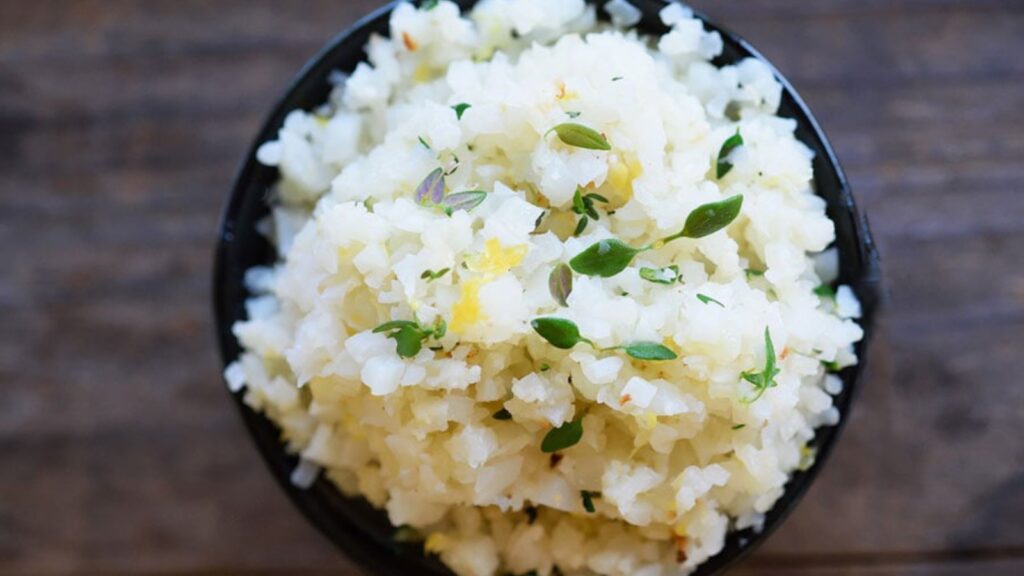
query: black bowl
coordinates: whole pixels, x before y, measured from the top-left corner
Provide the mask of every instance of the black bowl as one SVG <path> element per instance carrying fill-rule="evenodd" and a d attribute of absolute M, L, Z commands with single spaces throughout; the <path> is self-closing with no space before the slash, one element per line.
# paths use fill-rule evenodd
<path fill-rule="evenodd" d="M 254 157 L 258 145 L 275 137 L 287 113 L 296 108 L 311 110 L 326 100 L 330 90 L 328 75 L 334 70 L 350 71 L 365 58 L 363 48 L 372 33 L 386 34 L 388 18 L 396 3 L 391 3 L 370 14 L 336 37 L 299 72 L 260 130 L 239 171 L 223 215 L 216 252 L 214 276 L 214 295 L 217 329 L 223 361 L 226 365 L 239 357 L 240 347 L 230 328 L 245 316 L 244 303 L 248 295 L 242 280 L 246 269 L 275 261 L 275 251 L 257 231 L 256 223 L 268 214 L 267 192 L 279 177 L 277 170 L 260 165 Z M 826 462 L 844 422 L 848 421 L 851 403 L 864 370 L 868 339 L 879 300 L 879 258 L 866 221 L 857 211 L 851 190 L 832 148 L 813 116 L 791 85 L 772 67 L 784 88 L 780 114 L 798 121 L 797 137 L 816 152 L 813 167 L 819 194 L 827 201 L 829 217 L 835 222 L 841 267 L 840 282 L 852 286 L 863 305 L 862 325 L 867 337 L 856 346 L 861 363 L 842 372 L 844 390 L 834 401 L 842 416 L 840 426 L 819 429 L 811 445 L 817 450 L 817 460 L 809 470 L 793 474 L 781 499 L 767 515 L 762 532 L 747 530 L 730 534 L 723 551 L 698 568 L 697 576 L 720 574 L 763 542 L 791 511 Z M 293 502 L 325 535 L 369 573 L 387 576 L 408 576 L 412 574 L 451 575 L 436 559 L 424 557 L 420 546 L 396 544 L 391 538 L 394 531 L 385 514 L 361 499 L 346 498 L 323 476 L 308 490 L 296 489 L 288 479 L 298 460 L 286 452 L 276 425 L 244 404 L 239 393 L 232 397 L 265 461 Z M 723 66 L 751 56 L 770 64 L 747 42 L 702 17 L 709 29 L 720 31 L 726 47 L 715 63 Z M 638 29 L 655 35 L 667 32 L 657 16 L 665 0 L 631 0 L 644 14 Z M 474 0 L 459 0 L 465 10 Z M 603 0 L 587 0 L 593 4 L 603 4 Z"/>

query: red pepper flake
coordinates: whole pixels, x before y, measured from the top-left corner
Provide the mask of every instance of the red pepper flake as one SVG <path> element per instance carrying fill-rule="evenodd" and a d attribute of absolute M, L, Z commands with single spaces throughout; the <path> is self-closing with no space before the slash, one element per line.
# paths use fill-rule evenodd
<path fill-rule="evenodd" d="M 676 547 L 676 557 L 677 563 L 685 563 L 688 557 L 686 551 L 687 538 L 684 536 L 675 535 L 673 536 Z"/>
<path fill-rule="evenodd" d="M 417 51 L 417 45 L 413 39 L 408 32 L 402 32 L 402 38 L 404 46 L 411 52 Z"/>
<path fill-rule="evenodd" d="M 562 454 L 555 452 L 550 455 L 550 466 L 552 469 L 557 467 L 564 457 Z"/>
<path fill-rule="evenodd" d="M 785 346 L 780 355 L 780 359 L 785 360 L 789 354 L 790 350 L 788 346 Z"/>
<path fill-rule="evenodd" d="M 621 405 L 624 405 L 628 403 L 632 400 L 632 398 L 630 394 L 623 394 L 620 398 L 619 400 Z"/>

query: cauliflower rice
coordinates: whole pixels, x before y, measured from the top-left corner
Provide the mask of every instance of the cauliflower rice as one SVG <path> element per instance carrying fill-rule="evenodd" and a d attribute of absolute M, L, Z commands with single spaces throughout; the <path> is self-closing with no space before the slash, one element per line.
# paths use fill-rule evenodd
<path fill-rule="evenodd" d="M 753 58 L 719 69 L 709 62 L 722 51 L 722 40 L 679 4 L 669 4 L 660 15 L 671 31 L 657 39 L 635 33 L 639 12 L 625 0 L 608 2 L 609 24 L 581 0 L 484 0 L 465 17 L 448 0 L 421 9 L 401 3 L 390 16 L 391 39 L 374 36 L 367 47 L 368 60 L 347 77 L 338 73 L 330 100 L 315 112 L 293 111 L 276 139 L 259 148 L 258 161 L 281 170 L 272 214 L 264 230 L 279 248 L 278 264 L 248 271 L 248 318 L 233 327 L 245 353 L 225 371 L 230 388 L 279 425 L 288 448 L 302 458 L 292 481 L 306 487 L 322 472 L 346 494 L 364 496 L 461 576 L 529 573 L 652 576 L 687 574 L 722 549 L 728 531 L 759 526 L 795 470 L 810 465 L 815 428 L 839 421 L 832 397 L 842 389 L 834 370 L 857 363 L 852 346 L 862 337 L 857 300 L 847 286 L 828 291 L 838 269 L 833 226 L 814 191 L 811 151 L 794 137 L 795 121 L 776 116 L 782 89 L 766 66 Z M 681 238 L 636 255 L 625 270 L 609 277 L 572 273 L 571 292 L 550 286 L 551 272 L 600 240 L 617 239 L 636 248 L 677 233 L 698 206 L 742 195 L 742 210 L 726 228 L 701 238 Z M 544 339 L 530 323 L 543 316 L 571 321 L 588 341 L 563 350 Z M 572 145 L 551 129 L 567 122 L 591 128 L 609 145 L 607 150 Z M 670 351 L 675 360 L 640 360 L 619 347 L 637 341 Z M 477 204 L 446 211 L 428 197 L 472 190 Z M 578 443 L 542 451 L 552 430 L 583 430 Z M 743 143 L 724 155 L 723 144 L 739 132 Z M 405 321 L 383 331 L 373 331 L 388 321 Z"/>

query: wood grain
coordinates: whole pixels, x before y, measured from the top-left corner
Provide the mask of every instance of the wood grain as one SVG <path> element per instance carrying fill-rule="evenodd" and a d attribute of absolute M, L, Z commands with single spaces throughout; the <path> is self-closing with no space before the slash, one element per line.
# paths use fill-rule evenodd
<path fill-rule="evenodd" d="M 357 572 L 293 510 L 262 467 L 221 387 L 208 300 L 212 245 L 219 209 L 239 159 L 281 86 L 326 39 L 377 4 L 371 0 L 11 0 L 0 3 L 0 241 L 8 248 L 0 286 L 0 574 L 353 575 Z M 913 576 L 1012 575 L 1024 573 L 1024 385 L 1024 201 L 1024 40 L 1024 3 L 1013 0 L 707 0 L 696 4 L 762 49 L 799 88 L 833 139 L 880 242 L 891 301 L 873 349 L 871 375 L 832 462 L 791 519 L 737 574 Z"/>

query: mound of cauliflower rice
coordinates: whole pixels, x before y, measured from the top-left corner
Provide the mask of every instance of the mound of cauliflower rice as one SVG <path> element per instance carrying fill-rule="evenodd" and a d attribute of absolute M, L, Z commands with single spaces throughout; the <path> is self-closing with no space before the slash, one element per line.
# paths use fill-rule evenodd
<path fill-rule="evenodd" d="M 814 189 L 811 151 L 794 137 L 795 121 L 776 116 L 782 89 L 767 67 L 753 58 L 720 69 L 710 64 L 724 44 L 683 6 L 669 3 L 659 16 L 672 31 L 654 39 L 631 30 L 640 13 L 625 0 L 607 2 L 608 23 L 581 0 L 484 0 L 465 16 L 449 1 L 398 5 L 390 19 L 390 38 L 374 37 L 367 46 L 368 59 L 349 75 L 335 74 L 330 100 L 315 111 L 292 111 L 276 139 L 260 147 L 257 159 L 282 174 L 264 231 L 280 252 L 277 264 L 248 271 L 248 318 L 233 327 L 245 353 L 225 371 L 230 387 L 280 426 L 288 449 L 301 457 L 292 482 L 307 487 L 322 473 L 346 494 L 361 496 L 385 511 L 404 540 L 417 540 L 460 576 L 506 574 L 685 575 L 722 549 L 728 531 L 760 526 L 793 472 L 812 464 L 815 428 L 838 423 L 833 397 L 842 390 L 836 370 L 856 363 L 853 345 L 862 337 L 859 304 L 848 286 L 833 286 L 838 266 L 833 225 Z"/>

